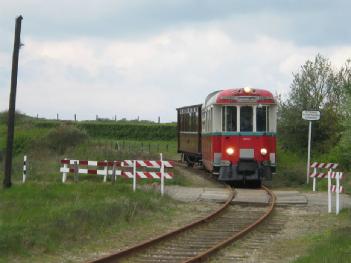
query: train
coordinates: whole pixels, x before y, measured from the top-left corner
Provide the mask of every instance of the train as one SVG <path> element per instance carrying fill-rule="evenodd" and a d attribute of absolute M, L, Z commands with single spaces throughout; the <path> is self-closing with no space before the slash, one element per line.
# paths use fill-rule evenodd
<path fill-rule="evenodd" d="M 271 181 L 276 169 L 276 138 L 277 116 L 277 101 L 270 91 L 263 89 L 257 89 L 250 87 L 220 90 L 210 93 L 205 99 L 203 104 L 199 104 L 177 108 L 177 148 L 184 162 L 191 166 L 197 163 L 203 165 L 205 169 L 211 172 L 218 180 L 229 184 L 242 183 L 253 183 L 261 185 L 262 181 Z"/>

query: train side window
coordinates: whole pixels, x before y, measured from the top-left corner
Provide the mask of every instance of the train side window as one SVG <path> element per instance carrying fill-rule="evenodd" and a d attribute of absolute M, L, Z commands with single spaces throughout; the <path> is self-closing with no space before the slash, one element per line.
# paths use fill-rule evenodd
<path fill-rule="evenodd" d="M 268 107 L 266 106 L 256 107 L 256 128 L 257 132 L 267 132 L 268 130 Z"/>
<path fill-rule="evenodd" d="M 250 106 L 242 106 L 240 109 L 240 131 L 245 132 L 252 132 L 253 130 L 253 108 Z"/>

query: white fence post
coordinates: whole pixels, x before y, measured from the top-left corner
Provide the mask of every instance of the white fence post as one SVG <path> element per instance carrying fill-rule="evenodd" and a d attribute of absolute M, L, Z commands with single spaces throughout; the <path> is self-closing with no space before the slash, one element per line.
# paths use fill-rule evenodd
<path fill-rule="evenodd" d="M 317 191 L 316 190 L 316 177 L 313 177 L 313 192 Z M 317 168 L 314 168 L 314 174 L 317 174 Z"/>
<path fill-rule="evenodd" d="M 67 172 L 63 172 L 62 181 L 62 183 L 65 183 L 67 179 Z M 64 169 L 68 168 L 68 166 L 65 162 L 64 167 Z M 64 160 L 67 160 L 67 158 L 64 158 Z"/>
<path fill-rule="evenodd" d="M 340 199 L 339 201 L 340 195 L 340 174 L 338 171 L 336 174 L 336 214 L 338 215 L 340 211 Z"/>
<path fill-rule="evenodd" d="M 160 153 L 161 169 L 160 167 L 161 179 L 161 194 L 163 197 L 164 193 L 164 166 L 163 157 L 162 153 Z"/>
<path fill-rule="evenodd" d="M 116 161 L 113 162 L 112 173 L 112 181 L 115 182 L 117 181 L 116 176 Z"/>
<path fill-rule="evenodd" d="M 24 155 L 23 170 L 23 178 L 22 182 L 25 183 L 27 175 L 27 157 L 28 156 Z"/>
<path fill-rule="evenodd" d="M 328 173 L 328 213 L 331 213 L 331 189 L 332 191 L 331 186 L 331 170 L 329 170 Z"/>
<path fill-rule="evenodd" d="M 105 160 L 106 166 L 104 168 L 104 177 L 103 182 L 106 182 L 107 181 L 108 169 L 107 160 Z"/>
<path fill-rule="evenodd" d="M 133 190 L 135 193 L 136 189 L 136 160 L 134 160 L 133 163 Z"/>

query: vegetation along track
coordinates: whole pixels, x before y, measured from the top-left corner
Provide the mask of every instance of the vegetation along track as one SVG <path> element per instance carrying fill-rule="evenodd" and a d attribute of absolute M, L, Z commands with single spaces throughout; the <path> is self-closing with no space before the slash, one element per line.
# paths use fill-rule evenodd
<path fill-rule="evenodd" d="M 268 189 L 264 187 L 270 197 L 270 201 L 267 206 L 257 205 L 232 205 L 230 204 L 235 195 L 235 191 L 230 188 L 230 195 L 226 203 L 217 210 L 208 216 L 188 225 L 148 241 L 96 260 L 91 262 L 99 263 L 125 262 L 200 262 L 205 260 L 213 253 L 230 243 L 240 238 L 253 229 L 265 219 L 273 210 L 276 198 L 274 194 Z"/>

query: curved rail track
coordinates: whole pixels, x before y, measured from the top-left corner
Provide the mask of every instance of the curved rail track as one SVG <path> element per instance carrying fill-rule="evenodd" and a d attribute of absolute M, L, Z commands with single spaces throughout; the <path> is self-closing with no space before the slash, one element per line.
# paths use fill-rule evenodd
<path fill-rule="evenodd" d="M 93 263 L 128 262 L 200 262 L 206 259 L 213 253 L 217 251 L 223 247 L 240 238 L 260 224 L 264 219 L 268 217 L 273 210 L 276 199 L 275 195 L 267 188 L 263 187 L 270 197 L 270 201 L 267 206 L 257 205 L 232 205 L 230 204 L 235 195 L 235 191 L 230 188 L 230 194 L 225 204 L 211 214 L 195 222 L 173 231 L 137 245 L 99 259 L 90 262 Z"/>

